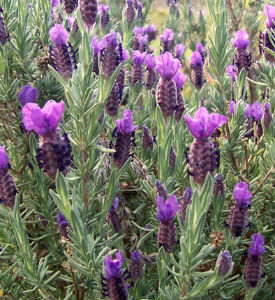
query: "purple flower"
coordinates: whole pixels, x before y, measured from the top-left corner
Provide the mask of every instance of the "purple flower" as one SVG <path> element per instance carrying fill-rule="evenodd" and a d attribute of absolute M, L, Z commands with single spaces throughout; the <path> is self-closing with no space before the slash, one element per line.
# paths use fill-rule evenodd
<path fill-rule="evenodd" d="M 57 24 L 49 30 L 49 34 L 51 39 L 55 44 L 56 46 L 60 46 L 61 45 L 66 44 L 69 35 L 64 26 L 60 24 Z"/>
<path fill-rule="evenodd" d="M 218 113 L 214 113 L 210 114 L 209 113 L 205 107 L 200 107 L 196 113 L 195 114 L 193 120 L 189 115 L 185 115 L 185 120 L 189 129 L 189 130 L 194 137 L 198 139 L 204 138 L 208 138 L 212 134 L 215 129 L 221 126 L 227 122 L 227 118 L 224 116 Z"/>
<path fill-rule="evenodd" d="M 144 63 L 146 56 L 146 52 L 141 53 L 139 50 L 135 50 L 133 53 L 133 62 L 136 66 L 140 66 Z"/>
<path fill-rule="evenodd" d="M 139 251 L 134 251 L 136 252 L 131 252 L 131 261 L 138 262 L 142 261 L 141 260 L 141 256 Z"/>
<path fill-rule="evenodd" d="M 4 146 L 0 146 L 0 171 L 8 166 L 9 162 L 9 159 L 5 150 L 5 147 Z"/>
<path fill-rule="evenodd" d="M 143 268 L 140 252 L 138 251 L 134 251 L 136 252 L 131 252 L 131 259 L 130 272 L 132 280 L 136 281 L 137 279 L 142 277 L 142 266 Z"/>
<path fill-rule="evenodd" d="M 270 106 L 271 108 L 270 103 L 267 102 L 267 104 L 266 102 L 264 106 L 265 110 L 266 111 L 270 110 Z"/>
<path fill-rule="evenodd" d="M 117 129 L 118 132 L 124 134 L 128 134 L 136 130 L 138 126 L 133 126 L 133 121 L 132 112 L 129 110 L 124 110 L 122 118 L 116 121 Z"/>
<path fill-rule="evenodd" d="M 104 4 L 101 4 L 101 8 L 100 6 L 102 14 L 106 14 L 108 12 L 109 8 L 109 6 Z"/>
<path fill-rule="evenodd" d="M 156 199 L 158 210 L 157 216 L 158 220 L 162 223 L 165 223 L 171 220 L 173 220 L 177 213 L 178 207 L 178 203 L 177 199 L 175 195 L 171 195 L 164 203 L 164 199 L 162 197 L 158 196 L 157 197 L 157 201 Z"/>
<path fill-rule="evenodd" d="M 151 33 L 155 34 L 157 32 L 156 28 L 153 24 L 149 24 L 146 29 L 146 30 L 148 34 L 153 34 Z"/>
<path fill-rule="evenodd" d="M 116 253 L 116 259 L 112 260 L 111 256 L 108 254 L 105 259 L 104 262 L 104 268 L 106 276 L 108 279 L 111 278 L 120 278 L 123 272 L 122 265 L 123 267 L 123 258 L 121 250 Z"/>
<path fill-rule="evenodd" d="M 263 247 L 264 243 L 263 235 L 255 233 L 257 234 L 253 234 L 252 238 L 253 240 L 249 248 L 249 253 L 254 257 L 258 257 L 263 255 L 265 251 L 265 248 Z"/>
<path fill-rule="evenodd" d="M 123 48 L 122 49 L 122 62 L 124 62 L 129 59 L 129 54 L 128 50 L 127 50 Z"/>
<path fill-rule="evenodd" d="M 107 35 L 102 38 L 103 46 L 104 44 L 108 47 L 113 49 L 117 47 L 118 45 L 117 37 L 117 33 L 116 32 L 112 30 L 110 34 Z"/>
<path fill-rule="evenodd" d="M 250 113 L 250 117 L 251 115 L 256 121 L 260 122 L 263 115 L 264 114 L 262 104 L 259 104 L 257 100 L 256 102 L 255 102 L 251 105 L 249 113 Z"/>
<path fill-rule="evenodd" d="M 44 136 L 49 132 L 55 130 L 62 116 L 64 108 L 64 101 L 58 103 L 50 99 L 41 110 L 36 103 L 27 103 L 22 109 L 23 121 L 25 128 L 29 131 L 33 130 L 40 135 Z"/>
<path fill-rule="evenodd" d="M 97 35 L 94 35 L 92 40 L 91 45 L 93 49 L 94 55 L 98 55 L 102 49 L 102 46 L 98 39 Z"/>
<path fill-rule="evenodd" d="M 250 205 L 250 201 L 248 201 L 252 198 L 252 194 L 250 193 L 248 184 L 245 182 L 239 182 L 235 187 L 233 193 L 233 197 L 234 197 L 236 201 L 238 206 L 240 207 L 246 205 L 244 206 L 248 206 Z"/>
<path fill-rule="evenodd" d="M 52 0 L 52 6 L 53 8 L 59 5 L 59 0 Z"/>
<path fill-rule="evenodd" d="M 235 38 L 234 38 L 231 40 L 234 44 L 236 48 L 240 50 L 241 49 L 246 49 L 250 43 L 248 33 L 244 30 L 241 29 L 236 32 L 235 33 Z"/>
<path fill-rule="evenodd" d="M 229 252 L 230 251 L 224 251 L 221 255 L 218 261 L 218 265 L 220 266 L 219 271 L 219 275 L 221 276 L 225 276 L 229 271 L 232 265 L 232 257 Z"/>
<path fill-rule="evenodd" d="M 172 29 L 165 29 L 163 35 L 160 35 L 160 39 L 164 42 L 166 43 L 169 42 L 173 41 L 174 34 Z"/>
<path fill-rule="evenodd" d="M 185 75 L 179 70 L 175 75 L 173 78 L 174 81 L 178 90 L 181 90 L 186 80 L 187 76 Z"/>
<path fill-rule="evenodd" d="M 196 51 L 195 50 L 192 54 L 190 61 L 190 64 L 194 66 L 203 66 L 203 62 L 202 57 L 200 53 L 201 52 Z"/>
<path fill-rule="evenodd" d="M 197 42 L 196 45 L 196 51 L 198 51 L 201 55 L 203 58 L 206 54 L 206 51 L 202 44 L 199 42 Z"/>
<path fill-rule="evenodd" d="M 155 57 L 150 54 L 147 54 L 145 60 L 145 64 L 149 70 L 150 70 L 154 69 L 156 65 L 156 61 Z"/>
<path fill-rule="evenodd" d="M 116 196 L 112 205 L 109 210 L 109 212 L 115 212 L 117 210 L 119 203 L 119 198 L 117 197 Z"/>
<path fill-rule="evenodd" d="M 69 225 L 69 224 L 66 219 L 64 215 L 61 213 L 60 212 L 57 216 L 57 222 L 60 229 L 60 232 L 63 237 L 67 238 L 67 228 Z"/>
<path fill-rule="evenodd" d="M 268 5 L 265 5 L 264 11 L 267 17 L 266 26 L 269 27 L 274 27 L 275 17 L 275 6 L 273 6 L 266 4 Z"/>
<path fill-rule="evenodd" d="M 184 44 L 177 44 L 175 47 L 175 51 L 176 57 L 181 58 L 184 52 L 186 47 L 185 46 Z"/>
<path fill-rule="evenodd" d="M 159 57 L 157 59 L 157 65 L 156 69 L 157 71 L 163 79 L 169 80 L 172 79 L 177 72 L 181 65 L 180 66 L 180 62 L 178 59 L 174 58 L 170 52 L 166 52 L 166 53 L 159 55 Z"/>
<path fill-rule="evenodd" d="M 219 193 L 221 193 L 222 197 L 224 196 L 224 185 L 223 180 L 221 172 L 220 175 L 219 173 L 214 184 L 214 188 L 213 193 L 216 198 L 217 198 Z"/>
<path fill-rule="evenodd" d="M 134 32 L 136 36 L 139 35 L 144 35 L 147 31 L 146 27 L 135 27 L 134 30 Z"/>
<path fill-rule="evenodd" d="M 233 65 L 231 65 L 226 68 L 226 72 L 231 76 L 233 82 L 235 81 L 236 77 L 236 67 Z"/>
<path fill-rule="evenodd" d="M 32 103 L 37 99 L 39 95 L 39 91 L 31 86 L 30 84 L 23 86 L 21 90 L 18 93 L 18 98 L 22 106 L 23 106 L 27 103 Z"/>

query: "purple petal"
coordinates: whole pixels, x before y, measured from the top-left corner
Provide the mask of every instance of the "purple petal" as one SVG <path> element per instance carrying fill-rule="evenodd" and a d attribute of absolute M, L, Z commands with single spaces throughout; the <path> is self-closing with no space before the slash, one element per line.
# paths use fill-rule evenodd
<path fill-rule="evenodd" d="M 197 42 L 196 47 L 196 51 L 198 51 L 201 55 L 203 58 L 206 54 L 206 51 L 202 44 L 199 42 Z"/>
<path fill-rule="evenodd" d="M 0 171 L 8 166 L 9 162 L 9 159 L 5 150 L 5 147 L 4 146 L 0 146 Z"/>
<path fill-rule="evenodd" d="M 233 82 L 235 81 L 236 77 L 236 67 L 233 65 L 231 65 L 226 68 L 227 73 L 231 76 Z"/>
<path fill-rule="evenodd" d="M 125 110 L 123 113 L 123 118 L 116 121 L 117 129 L 118 132 L 124 134 L 128 134 L 132 132 L 137 129 L 138 126 L 133 126 L 133 119 L 132 114 L 130 110 Z"/>
<path fill-rule="evenodd" d="M 263 115 L 264 114 L 262 104 L 259 104 L 257 100 L 256 102 L 253 103 L 250 108 L 250 114 L 256 121 L 260 122 Z"/>
<path fill-rule="evenodd" d="M 104 4 L 101 4 L 101 8 L 100 6 L 102 14 L 106 14 L 108 12 L 109 8 L 109 6 Z"/>
<path fill-rule="evenodd" d="M 197 51 L 194 51 L 192 54 L 190 61 L 190 64 L 194 66 L 203 66 L 203 62 L 201 54 Z"/>
<path fill-rule="evenodd" d="M 139 50 L 135 50 L 133 53 L 133 63 L 137 66 L 141 66 L 145 60 L 146 56 L 146 52 L 141 53 Z"/>
<path fill-rule="evenodd" d="M 179 70 L 175 75 L 173 78 L 174 81 L 178 90 L 182 89 L 182 87 L 184 84 L 186 80 L 187 76 L 185 75 Z"/>
<path fill-rule="evenodd" d="M 104 261 L 104 268 L 106 275 L 107 278 L 116 278 L 121 276 L 123 271 L 122 269 L 123 261 L 123 257 L 121 251 L 118 251 L 116 255 L 116 259 L 112 260 L 111 256 L 110 255 L 106 255 L 106 257 Z"/>
<path fill-rule="evenodd" d="M 235 187 L 233 192 L 233 196 L 235 199 L 238 205 L 238 206 L 242 207 L 240 206 L 246 205 L 246 206 L 250 205 L 250 201 L 248 201 L 252 198 L 252 194 L 250 193 L 248 184 L 245 182 L 239 182 Z"/>
<path fill-rule="evenodd" d="M 264 11 L 267 17 L 266 26 L 269 27 L 274 27 L 275 17 L 275 6 L 273 6 L 266 4 L 268 5 L 265 5 Z"/>
<path fill-rule="evenodd" d="M 203 137 L 204 131 L 204 125 L 201 121 L 196 119 L 192 119 L 189 115 L 185 115 L 184 117 L 187 124 L 188 128 L 190 132 L 194 137 L 198 139 Z"/>
<path fill-rule="evenodd" d="M 183 54 L 185 50 L 185 48 L 186 48 L 184 44 L 177 44 L 175 47 L 175 52 L 176 56 L 180 58 L 180 56 L 181 58 Z"/>
<path fill-rule="evenodd" d="M 157 217 L 160 222 L 164 223 L 174 219 L 178 209 L 178 202 L 175 195 L 171 195 L 169 199 L 164 203 L 164 199 L 162 197 L 158 196 L 157 197 L 157 201 L 156 199 L 158 210 Z"/>
<path fill-rule="evenodd" d="M 49 30 L 49 33 L 50 37 L 55 44 L 57 46 L 61 45 L 66 44 L 69 35 L 64 26 L 60 24 L 57 24 Z"/>
<path fill-rule="evenodd" d="M 44 117 L 49 129 L 56 129 L 57 126 L 62 117 L 63 112 L 64 108 L 64 102 L 62 101 L 58 103 L 53 100 L 49 100 L 42 109 L 42 111 L 45 116 L 46 117 Z"/>
<path fill-rule="evenodd" d="M 140 262 L 141 260 L 141 256 L 139 251 L 134 251 L 136 252 L 131 252 L 131 261 L 134 262 Z"/>
<path fill-rule="evenodd" d="M 244 30 L 241 29 L 236 32 L 235 33 L 235 37 L 232 41 L 237 49 L 243 49 L 247 48 L 250 43 L 248 33 Z"/>
<path fill-rule="evenodd" d="M 32 103 L 37 99 L 39 95 L 39 91 L 31 86 L 30 84 L 23 86 L 21 90 L 18 93 L 18 98 L 20 102 L 22 105 L 23 106 L 27 103 Z"/>
<path fill-rule="evenodd" d="M 145 64 L 149 70 L 153 70 L 151 69 L 155 68 L 156 64 L 156 61 L 155 57 L 150 54 L 148 54 L 146 55 Z"/>
<path fill-rule="evenodd" d="M 91 45 L 93 49 L 94 55 L 98 55 L 101 49 L 99 41 L 97 35 L 94 35 L 92 40 Z"/>
<path fill-rule="evenodd" d="M 109 34 L 102 38 L 106 41 L 106 46 L 113 49 L 117 47 L 118 45 L 117 37 L 117 33 L 116 32 L 112 30 L 110 34 Z"/>
<path fill-rule="evenodd" d="M 174 34 L 172 29 L 166 29 L 165 28 L 164 33 L 163 35 L 160 35 L 160 39 L 164 42 L 169 42 L 173 41 Z"/>
<path fill-rule="evenodd" d="M 119 203 L 119 198 L 117 197 L 115 197 L 114 201 L 110 209 L 109 208 L 109 212 L 115 212 L 117 210 Z"/>
<path fill-rule="evenodd" d="M 255 257 L 262 256 L 264 254 L 265 250 L 264 246 L 263 248 L 264 242 L 263 235 L 255 233 L 257 234 L 252 234 L 254 235 L 252 237 L 253 241 L 250 246 L 249 251 L 250 254 Z"/>
<path fill-rule="evenodd" d="M 157 71 L 163 79 L 171 80 L 173 77 L 177 72 L 180 67 L 181 67 L 180 62 L 178 59 L 174 58 L 170 52 L 166 52 L 163 54 L 159 55 L 159 56 L 157 59 L 157 65 L 156 69 Z"/>

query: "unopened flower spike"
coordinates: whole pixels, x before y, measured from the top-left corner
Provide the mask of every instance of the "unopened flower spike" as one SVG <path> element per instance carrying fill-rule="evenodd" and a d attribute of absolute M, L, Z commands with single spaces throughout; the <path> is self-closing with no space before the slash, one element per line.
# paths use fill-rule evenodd
<path fill-rule="evenodd" d="M 173 0 L 170 0 L 169 3 L 169 11 L 170 15 L 175 16 L 177 19 L 178 17 L 179 19 L 180 13 L 178 6 L 177 1 Z"/>
<path fill-rule="evenodd" d="M 200 107 L 192 119 L 189 115 L 185 115 L 185 119 L 188 128 L 191 133 L 195 138 L 190 148 L 189 165 L 189 173 L 197 184 L 203 185 L 205 179 L 209 171 L 212 176 L 214 171 L 218 166 L 219 158 L 219 152 L 214 150 L 214 146 L 210 138 L 212 134 L 217 128 L 221 126 L 227 122 L 227 118 L 221 114 L 215 113 L 209 113 L 205 107 Z"/>
<path fill-rule="evenodd" d="M 144 149 L 145 150 L 150 149 L 152 152 L 153 148 L 154 142 L 152 137 L 147 126 L 143 125 L 142 128 L 143 128 L 143 132 L 142 145 Z"/>
<path fill-rule="evenodd" d="M 133 0 L 126 0 L 126 5 L 125 16 L 127 20 L 129 25 L 131 25 L 134 20 L 136 13 L 135 7 L 133 5 Z"/>
<path fill-rule="evenodd" d="M 122 266 L 123 266 L 123 256 L 121 251 L 116 252 L 116 257 L 114 260 L 108 253 L 104 261 L 104 269 L 106 277 L 102 276 L 101 282 L 102 286 L 102 292 L 103 296 L 108 296 L 112 300 L 124 299 L 127 300 L 128 298 L 128 291 L 129 287 L 126 282 L 126 278 L 124 274 Z"/>
<path fill-rule="evenodd" d="M 178 209 L 178 202 L 176 198 L 176 196 L 172 195 L 166 201 L 161 197 L 157 196 L 157 206 L 158 210 L 157 217 L 160 222 L 158 230 L 158 245 L 159 247 L 163 246 L 166 252 L 171 253 L 173 252 L 175 243 L 176 243 L 176 227 L 174 223 L 174 219 L 177 213 Z"/>
<path fill-rule="evenodd" d="M 181 119 L 185 108 L 184 107 L 184 102 L 182 94 L 182 88 L 186 80 L 187 76 L 185 75 L 179 70 L 175 75 L 173 78 L 174 81 L 176 85 L 177 91 L 177 104 L 175 118 L 175 119 L 178 123 Z"/>
<path fill-rule="evenodd" d="M 124 110 L 122 118 L 116 121 L 117 129 L 117 133 L 115 147 L 116 152 L 115 152 L 113 157 L 114 159 L 114 163 L 116 167 L 121 168 L 126 161 L 130 156 L 131 143 L 132 144 L 133 143 L 135 132 L 138 126 L 134 126 L 133 123 L 133 119 L 132 114 L 130 110 Z"/>
<path fill-rule="evenodd" d="M 67 239 L 68 237 L 67 226 L 68 228 L 69 224 L 66 219 L 64 215 L 61 213 L 60 212 L 57 216 L 57 223 L 59 227 L 61 236 Z"/>
<path fill-rule="evenodd" d="M 236 200 L 236 204 L 235 205 L 231 207 L 231 209 L 229 217 L 229 229 L 232 235 L 236 237 L 240 236 L 248 225 L 249 223 L 249 218 L 248 209 L 250 206 L 250 200 L 252 197 L 252 195 L 249 190 L 248 184 L 245 182 L 239 182 L 235 187 L 233 192 L 233 196 Z"/>
<path fill-rule="evenodd" d="M 270 127 L 270 125 L 272 121 L 272 116 L 270 110 L 270 103 L 266 102 L 268 103 L 265 103 L 264 108 L 265 108 L 264 115 L 264 125 L 266 129 L 269 129 Z"/>
<path fill-rule="evenodd" d="M 213 193 L 216 198 L 218 197 L 219 193 L 223 196 L 222 197 L 224 196 L 224 187 L 223 178 L 221 173 L 219 173 L 214 184 L 214 188 Z"/>
<path fill-rule="evenodd" d="M 184 44 L 177 44 L 175 47 L 175 57 L 179 59 L 180 61 L 182 58 L 186 48 Z"/>
<path fill-rule="evenodd" d="M 96 21 L 97 16 L 98 12 L 98 1 L 96 0 L 80 0 L 80 11 L 85 25 L 89 28 L 91 28 L 94 24 Z"/>
<path fill-rule="evenodd" d="M 150 90 L 152 89 L 154 85 L 157 81 L 157 74 L 155 68 L 156 70 L 156 61 L 155 57 L 150 54 L 148 54 L 146 55 L 145 64 L 147 68 L 146 77 L 146 87 Z"/>
<path fill-rule="evenodd" d="M 64 27 L 60 24 L 56 24 L 55 26 L 50 29 L 49 33 L 51 40 L 55 43 L 55 47 L 50 49 L 50 56 L 52 63 L 54 67 L 64 78 L 68 79 L 72 77 L 73 67 L 76 68 L 76 60 L 74 51 L 70 43 L 67 42 L 69 34 Z"/>
<path fill-rule="evenodd" d="M 185 223 L 186 213 L 188 205 L 190 205 L 192 202 L 192 195 L 193 193 L 191 187 L 187 187 L 185 190 L 184 194 L 181 201 L 179 203 L 179 214 L 181 221 L 181 222 L 184 226 Z"/>
<path fill-rule="evenodd" d="M 173 78 L 178 71 L 181 66 L 179 60 L 173 57 L 170 52 L 167 52 L 158 56 L 156 69 L 158 73 L 159 73 L 161 77 L 158 83 L 157 90 L 157 102 L 161 109 L 165 119 L 172 116 L 177 107 L 177 90 L 176 85 Z"/>
<path fill-rule="evenodd" d="M 245 268 L 245 275 L 244 273 L 245 280 L 248 286 L 252 288 L 256 287 L 261 279 L 262 275 L 262 267 L 263 265 L 262 260 L 262 256 L 265 252 L 265 248 L 263 247 L 264 243 L 264 240 L 262 235 L 257 233 L 252 235 L 252 240 L 253 240 L 248 250 L 249 254 L 249 255 L 246 261 Z"/>
<path fill-rule="evenodd" d="M 244 30 L 240 30 L 236 32 L 235 33 L 235 38 L 231 40 L 235 46 L 236 50 L 236 53 L 234 59 L 234 63 L 237 68 L 237 72 L 240 73 L 243 68 L 248 72 L 249 69 L 251 64 L 251 54 L 248 48 L 248 47 L 250 43 L 248 33 Z"/>
<path fill-rule="evenodd" d="M 11 208 L 13 208 L 15 201 L 15 197 L 17 192 L 15 184 L 13 179 L 8 170 L 10 168 L 9 159 L 4 147 L 0 145 L 0 204 L 2 203 L 7 206 Z"/>
<path fill-rule="evenodd" d="M 78 5 L 78 0 L 63 0 L 63 5 L 65 12 L 69 15 L 71 15 L 77 7 Z"/>
<path fill-rule="evenodd" d="M 203 63 L 204 62 L 207 54 L 205 49 L 203 45 L 199 42 L 197 42 L 196 47 L 196 52 L 197 50 L 200 54 L 202 58 Z"/>
<path fill-rule="evenodd" d="M 1 7 L 0 14 L 0 41 L 2 45 L 5 45 L 9 37 L 9 34 L 7 34 L 6 29 L 5 23 L 3 17 L 2 18 L 2 13 L 3 11 Z"/>
<path fill-rule="evenodd" d="M 156 28 L 153 24 L 149 24 L 146 29 L 146 33 L 148 34 L 148 38 L 149 42 L 155 39 L 156 39 L 157 32 Z"/>
<path fill-rule="evenodd" d="M 101 4 L 100 8 L 101 10 L 101 28 L 104 29 L 105 29 L 109 22 L 109 16 L 108 12 L 109 10 L 109 6 L 104 4 Z"/>
<path fill-rule="evenodd" d="M 203 68 L 203 60 L 201 55 L 200 52 L 196 51 L 192 53 L 192 54 L 190 62 L 191 72 L 191 80 L 193 84 L 197 89 L 201 89 L 203 85 L 204 81 Z"/>
<path fill-rule="evenodd" d="M 143 265 L 140 252 L 138 251 L 134 251 L 136 252 L 131 252 L 131 257 L 130 272 L 132 280 L 135 281 L 140 278 L 142 277 L 142 273 Z"/>
<path fill-rule="evenodd" d="M 65 132 L 62 137 L 57 128 L 58 124 L 62 117 L 64 106 L 64 102 L 56 102 L 50 99 L 41 110 L 36 103 L 27 103 L 22 109 L 23 123 L 27 131 L 34 130 L 39 136 L 39 147 L 37 150 L 37 157 L 38 166 L 54 181 L 58 169 L 65 175 L 67 174 L 69 165 L 70 165 L 72 159 L 70 142 L 67 134 Z"/>
<path fill-rule="evenodd" d="M 162 53 L 169 52 L 173 52 L 174 34 L 172 29 L 165 29 L 163 34 L 161 35 L 160 36 L 161 43 L 162 47 Z"/>
<path fill-rule="evenodd" d="M 220 256 L 219 260 L 217 261 L 217 265 L 219 265 L 219 274 L 220 276 L 224 276 L 227 275 L 230 270 L 232 266 L 232 257 L 229 252 L 230 251 L 224 251 Z"/>
<path fill-rule="evenodd" d="M 119 203 L 119 198 L 117 197 L 115 197 L 114 201 L 108 213 L 107 218 L 108 222 L 109 220 L 111 221 L 115 231 L 118 233 L 121 229 L 122 228 L 119 216 L 118 217 L 117 211 L 116 213 Z"/>
<path fill-rule="evenodd" d="M 23 86 L 18 93 L 18 97 L 19 101 L 23 107 L 26 103 L 32 103 L 37 99 L 39 95 L 39 91 L 35 88 L 34 88 L 29 84 L 24 86 Z"/>
<path fill-rule="evenodd" d="M 157 179 L 155 185 L 156 185 L 156 189 L 158 196 L 163 198 L 165 200 L 167 199 L 168 195 L 166 188 L 163 186 L 161 182 Z"/>

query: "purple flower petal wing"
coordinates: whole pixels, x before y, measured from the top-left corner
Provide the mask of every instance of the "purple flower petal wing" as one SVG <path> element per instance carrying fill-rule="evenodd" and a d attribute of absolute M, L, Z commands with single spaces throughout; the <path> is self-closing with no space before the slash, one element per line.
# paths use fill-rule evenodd
<path fill-rule="evenodd" d="M 30 131 L 33 130 L 37 133 L 41 135 L 45 135 L 47 130 L 47 125 L 45 121 L 45 117 L 43 112 L 42 111 L 36 103 L 27 103 L 22 109 L 23 121 L 24 127 L 25 125 L 26 130 Z"/>
<path fill-rule="evenodd" d="M 184 117 L 187 124 L 189 130 L 192 135 L 196 138 L 202 138 L 204 133 L 204 125 L 200 120 L 196 119 L 192 119 L 189 115 L 185 115 Z"/>
<path fill-rule="evenodd" d="M 9 163 L 9 159 L 6 153 L 5 148 L 4 146 L 0 146 L 0 170 L 6 167 L 7 167 L 8 163 Z"/>
<path fill-rule="evenodd" d="M 47 122 L 48 128 L 52 129 L 56 129 L 57 126 L 62 117 L 63 112 L 64 108 L 64 102 L 62 101 L 58 103 L 52 100 L 51 100 L 47 102 L 43 108 L 42 111 L 45 115 L 45 121 Z"/>

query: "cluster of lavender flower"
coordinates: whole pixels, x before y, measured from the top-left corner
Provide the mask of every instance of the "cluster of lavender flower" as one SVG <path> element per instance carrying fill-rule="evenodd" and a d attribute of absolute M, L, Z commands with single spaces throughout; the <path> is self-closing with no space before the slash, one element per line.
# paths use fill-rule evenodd
<path fill-rule="evenodd" d="M 155 57 L 149 43 L 158 37 L 156 28 L 151 24 L 147 26 L 134 28 L 134 35 L 131 49 L 124 49 L 121 42 L 124 33 L 118 33 L 112 30 L 100 38 L 94 33 L 91 43 L 93 54 L 93 72 L 97 78 L 101 75 L 107 83 L 119 67 L 118 73 L 105 105 L 105 113 L 115 121 L 116 127 L 114 132 L 115 142 L 112 163 L 119 171 L 131 156 L 131 150 L 138 126 L 134 124 L 133 112 L 125 108 L 120 119 L 115 119 L 119 113 L 128 92 L 125 88 L 128 84 L 131 89 L 141 89 L 144 84 L 149 93 L 156 96 L 156 102 L 162 113 L 166 126 L 171 119 L 175 120 L 177 125 L 185 124 L 194 138 L 186 158 L 188 165 L 188 172 L 198 189 L 202 189 L 208 175 L 214 176 L 215 169 L 219 168 L 219 151 L 213 141 L 213 136 L 228 120 L 226 116 L 218 113 L 211 113 L 202 105 L 192 117 L 187 113 L 182 120 L 185 108 L 182 90 L 187 78 L 182 71 L 185 49 L 185 44 L 175 44 L 173 29 L 167 29 L 159 36 L 161 43 L 161 53 Z M 27 84 L 18 91 L 18 98 L 22 108 L 22 119 L 25 134 L 29 136 L 32 132 L 39 141 L 36 158 L 38 166 L 54 182 L 58 171 L 67 176 L 73 159 L 69 136 L 59 124 L 62 120 L 65 103 L 48 100 L 42 109 L 35 101 L 39 96 L 39 90 Z M 186 216 L 188 206 L 192 205 L 192 189 L 188 186 L 179 202 L 175 194 L 169 194 L 166 189 L 158 179 L 155 186 L 158 227 L 157 246 L 172 254 L 177 243 L 177 227 L 174 221 L 178 212 L 182 226 L 186 226 Z M 50 49 L 50 64 L 62 77 L 65 81 L 73 80 L 74 71 L 77 67 L 77 55 L 69 41 L 69 33 L 63 25 L 56 23 L 48 32 L 53 45 Z M 128 290 L 131 285 L 127 285 L 127 272 L 123 270 L 123 254 L 119 249 L 114 260 L 108 253 L 104 261 L 105 278 L 102 276 L 103 295 L 114 299 L 128 299 Z M 231 208 L 228 219 L 228 228 L 233 238 L 243 236 L 249 226 L 249 217 L 250 199 L 254 196 L 250 193 L 248 183 L 241 181 L 236 184 L 233 193 L 236 202 Z M 242 70 L 249 72 L 251 64 L 250 42 L 246 31 L 238 30 L 232 42 L 236 49 L 233 65 L 226 68 L 232 79 L 232 99 L 229 112 L 234 115 L 238 107 L 234 94 L 234 85 Z M 263 235 L 255 233 L 252 238 L 244 270 L 245 281 L 250 288 L 256 287 L 261 280 L 262 272 L 262 257 L 265 251 Z M 109 7 L 103 3 L 99 8 L 97 0 L 79 0 L 79 9 L 86 30 L 90 32 L 96 23 L 99 12 L 101 28 L 105 30 L 110 22 Z M 9 172 L 10 164 L 5 148 L 0 146 L 0 202 L 12 209 L 14 205 L 17 191 L 14 181 Z M 248 120 L 247 137 L 253 137 L 254 122 L 257 126 L 257 139 L 263 136 L 263 130 L 261 121 L 264 117 L 264 126 L 268 130 L 272 121 L 269 101 L 263 105 L 257 101 L 252 104 L 245 104 L 245 116 Z M 206 65 L 207 51 L 199 41 L 190 59 L 191 72 L 189 78 L 195 88 L 200 91 L 205 83 L 204 74 L 204 65 Z M 275 59 L 266 48 L 275 51 L 269 35 L 270 30 L 275 30 L 275 7 L 266 4 L 265 11 L 267 19 L 265 32 L 260 34 L 261 42 L 261 52 L 269 62 L 274 64 Z M 143 5 L 140 1 L 126 0 L 124 11 L 129 28 L 134 21 L 141 22 L 143 15 Z M 135 281 L 142 277 L 143 271 L 142 253 L 137 249 L 131 253 L 130 276 Z M 121 233 L 122 227 L 120 217 L 117 212 L 120 200 L 116 196 L 107 215 L 107 222 L 111 222 L 116 233 Z M 219 276 L 226 276 L 232 268 L 232 256 L 227 249 L 219 257 L 216 264 L 219 269 Z M 143 124 L 142 147 L 152 151 L 155 143 L 149 128 Z M 65 216 L 59 213 L 57 219 L 61 235 L 66 239 L 70 239 L 69 229 L 70 225 Z M 67 16 L 73 15 L 78 6 L 78 0 L 63 0 L 62 4 Z M 219 173 L 214 186 L 214 195 L 223 194 L 224 190 L 222 175 Z M 4 21 L 0 14 L 0 41 L 4 45 L 9 37 L 6 31 Z M 72 34 L 76 34 L 78 30 L 77 19 L 68 18 Z M 170 11 L 179 16 L 178 1 L 170 0 Z M 169 165 L 174 168 L 176 154 L 171 146 Z M 60 2 L 52 0 L 53 16 Z M 127 73 L 126 62 L 131 66 L 131 72 Z M 129 84 L 125 81 L 128 74 Z"/>

